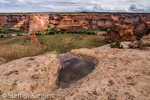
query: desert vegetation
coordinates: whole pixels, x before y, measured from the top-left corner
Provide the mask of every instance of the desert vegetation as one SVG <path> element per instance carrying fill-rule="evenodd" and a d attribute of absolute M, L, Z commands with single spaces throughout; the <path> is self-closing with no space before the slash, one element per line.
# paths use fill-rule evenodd
<path fill-rule="evenodd" d="M 0 49 L 1 47 L 0 52 L 0 57 L 7 59 L 9 61 L 16 59 L 17 59 L 28 56 L 32 56 L 38 54 L 38 53 L 43 51 L 45 49 L 42 47 L 40 47 L 36 44 L 30 43 L 30 40 L 24 40 L 24 37 L 26 36 L 22 36 L 20 37 L 14 37 L 6 40 L 2 42 L 0 42 Z"/>
<path fill-rule="evenodd" d="M 56 34 L 54 35 L 43 35 L 37 36 L 38 39 L 42 44 L 47 46 L 47 50 L 45 51 L 57 51 L 57 53 L 64 53 L 68 52 L 72 49 L 83 48 L 91 48 L 101 46 L 106 44 L 106 42 L 102 40 L 104 40 L 104 37 L 100 36 L 92 35 L 93 36 L 89 35 L 75 34 Z"/>
<path fill-rule="evenodd" d="M 7 28 L 3 28 L 1 29 L 0 30 L 0 41 L 1 41 L 11 38 L 13 36 L 22 36 L 22 34 L 26 34 L 27 33 L 22 30 L 19 30 Z M 12 34 L 13 34 L 13 35 L 12 36 Z"/>
<path fill-rule="evenodd" d="M 13 37 L 5 38 L 7 37 L 3 38 L 8 40 L 6 40 L 1 42 L 0 45 L 0 55 L 1 57 L 6 59 L 9 61 L 16 59 L 17 59 L 28 56 L 32 56 L 42 54 L 48 52 L 56 51 L 58 53 L 64 53 L 69 52 L 73 49 L 82 48 L 92 48 L 101 46 L 106 44 L 106 43 L 104 40 L 103 42 L 104 38 L 103 36 L 92 35 L 80 34 L 69 34 L 63 33 L 65 34 L 59 34 L 49 35 L 43 34 L 37 35 L 38 40 L 41 42 L 41 46 L 38 45 L 33 43 L 32 44 L 30 40 L 24 40 L 25 36 Z"/>
<path fill-rule="evenodd" d="M 64 53 L 69 52 L 73 49 L 84 48 L 92 48 L 101 46 L 106 44 L 106 42 L 104 40 L 104 35 L 102 36 L 97 36 L 97 31 L 100 31 L 100 29 L 90 29 L 86 30 L 70 31 L 58 31 L 53 28 L 48 28 L 43 32 L 38 31 L 36 34 L 35 32 L 35 34 L 40 42 L 41 42 L 41 46 L 38 45 L 33 43 L 32 44 L 30 40 L 24 40 L 25 36 L 21 34 L 25 33 L 25 32 L 21 30 L 9 29 L 0 29 L 0 33 L 3 35 L 0 35 L 0 41 L 2 41 L 0 45 L 0 54 L 1 57 L 6 59 L 9 61 L 16 59 L 22 58 L 22 57 L 38 55 L 45 53 L 54 51 L 57 53 Z M 15 33 L 17 37 L 13 37 L 12 38 L 11 33 Z M 4 40 L 6 41 L 3 41 Z"/>
<path fill-rule="evenodd" d="M 9 29 L 5 28 L 2 28 L 4 29 L 0 29 L 0 34 L 4 34 L 13 33 L 26 33 L 22 30 L 11 29 L 7 28 Z"/>
<path fill-rule="evenodd" d="M 113 44 L 110 44 L 111 48 L 116 48 L 123 49 L 123 44 L 122 46 L 119 40 Z"/>
<path fill-rule="evenodd" d="M 94 28 L 93 30 L 85 30 L 71 31 L 58 31 L 53 28 L 49 29 L 46 29 L 45 32 L 47 35 L 60 34 L 66 34 L 64 33 L 71 34 L 79 34 L 92 35 L 96 35 L 98 33 L 94 32 Z"/>
<path fill-rule="evenodd" d="M 105 28 L 98 29 L 101 31 L 106 31 L 107 33 L 108 28 L 107 27 Z"/>

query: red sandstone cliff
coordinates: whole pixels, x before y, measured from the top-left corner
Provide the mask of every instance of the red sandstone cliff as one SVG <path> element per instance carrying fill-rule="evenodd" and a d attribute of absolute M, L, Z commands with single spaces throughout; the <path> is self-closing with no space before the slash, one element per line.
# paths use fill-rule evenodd
<path fill-rule="evenodd" d="M 10 28 L 14 26 L 16 24 L 21 20 L 23 20 L 20 18 L 24 15 L 15 15 L 11 14 L 13 15 L 0 15 L 0 28 L 4 27 L 5 28 Z"/>
<path fill-rule="evenodd" d="M 136 26 L 141 23 L 143 18 L 142 15 L 143 14 L 113 14 L 115 18 L 117 18 L 120 22 L 120 24 L 124 24 L 126 22 L 131 22 L 132 23 L 134 27 L 138 27 Z M 145 16 L 146 16 L 146 15 L 145 14 Z"/>
<path fill-rule="evenodd" d="M 141 23 L 145 23 L 143 21 L 143 16 L 145 17 L 149 15 L 147 14 L 110 14 L 93 14 L 95 13 L 88 14 L 90 13 L 86 14 L 81 13 L 79 14 L 15 14 L 17 15 L 13 14 L 12 15 L 6 14 L 0 15 L 0 28 L 5 27 L 14 29 L 18 29 L 23 30 L 27 32 L 29 31 L 29 22 L 30 16 L 34 16 L 33 15 L 38 17 L 44 27 L 54 28 L 58 30 L 82 30 L 100 28 L 110 28 L 114 26 L 114 25 L 118 23 L 123 24 L 127 21 L 132 23 L 134 26 L 134 28 L 138 27 Z"/>
<path fill-rule="evenodd" d="M 36 37 L 35 33 L 39 31 L 44 31 L 44 26 L 39 17 L 37 16 L 31 16 L 29 20 L 29 31 L 28 36 L 32 42 L 33 41 L 35 43 L 40 43 Z"/>
<path fill-rule="evenodd" d="M 120 23 L 113 15 L 109 14 L 71 14 L 69 15 L 51 15 L 50 20 L 50 27 L 52 28 L 56 28 L 58 30 L 82 30 L 91 29 L 100 28 L 104 28 L 109 27 L 107 28 L 113 27 L 114 24 L 119 23 Z"/>
<path fill-rule="evenodd" d="M 106 42 L 113 43 L 111 42 L 116 42 L 118 40 L 122 42 L 123 41 L 135 41 L 136 39 L 135 32 L 134 32 L 132 23 L 128 22 L 127 21 L 124 25 L 116 24 L 113 28 L 108 31 L 106 36 L 105 39 L 106 40 L 108 41 Z"/>
<path fill-rule="evenodd" d="M 148 16 L 144 19 L 143 19 L 141 24 L 140 24 L 136 27 L 136 31 L 137 35 L 141 36 L 148 35 L 150 32 L 150 16 Z"/>

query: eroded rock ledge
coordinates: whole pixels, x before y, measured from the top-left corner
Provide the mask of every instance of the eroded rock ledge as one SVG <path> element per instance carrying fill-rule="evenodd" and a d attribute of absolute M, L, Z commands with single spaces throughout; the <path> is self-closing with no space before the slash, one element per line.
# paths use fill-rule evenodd
<path fill-rule="evenodd" d="M 55 100 L 78 100 L 82 99 L 91 100 L 99 100 L 110 99 L 123 100 L 127 99 L 146 100 L 150 99 L 150 89 L 149 91 L 150 85 L 150 51 L 145 51 L 134 49 L 112 49 L 108 46 L 110 45 L 106 45 L 101 47 L 90 49 L 83 48 L 81 49 L 75 49 L 71 51 L 71 53 L 87 58 L 97 59 L 98 64 L 93 72 L 76 82 L 71 86 L 62 91 L 57 91 L 57 80 L 59 67 L 59 63 L 57 57 L 57 55 L 51 54 L 44 56 L 28 57 L 20 59 L 1 65 L 0 66 L 0 86 L 1 94 L 4 92 L 9 92 L 16 93 L 20 92 L 25 93 L 33 93 L 31 92 L 39 93 L 44 92 L 42 93 L 48 94 L 47 93 L 55 95 Z M 37 82 L 37 85 L 30 84 L 33 82 Z M 46 82 L 43 84 L 38 82 Z"/>

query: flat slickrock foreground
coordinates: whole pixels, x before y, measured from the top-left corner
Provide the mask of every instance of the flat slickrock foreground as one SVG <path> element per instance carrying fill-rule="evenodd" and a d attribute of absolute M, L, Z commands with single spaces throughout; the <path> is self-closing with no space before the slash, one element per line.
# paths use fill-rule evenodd
<path fill-rule="evenodd" d="M 142 50 L 134 49 L 118 49 L 114 48 L 112 49 L 107 45 L 101 47 L 90 49 L 83 48 L 81 49 L 74 49 L 70 53 L 87 58 L 93 59 L 99 62 L 98 63 L 95 69 L 89 74 L 83 78 L 73 84 L 67 88 L 62 90 L 58 90 L 57 85 L 58 72 L 60 67 L 58 62 L 57 55 L 51 54 L 44 56 L 29 57 L 20 59 L 4 64 L 0 66 L 0 94 L 4 93 L 4 92 L 8 93 L 9 92 L 16 93 L 20 92 L 25 93 L 33 93 L 31 92 L 37 93 L 54 94 L 54 100 L 150 100 L 150 47 Z M 30 83 L 37 81 L 35 80 L 39 80 L 35 86 Z M 39 82 L 43 83 L 41 82 L 45 81 L 45 83 L 40 85 Z"/>
<path fill-rule="evenodd" d="M 30 94 L 30 98 L 34 93 L 40 94 L 42 93 L 45 94 L 54 94 L 57 89 L 57 84 L 56 86 L 58 79 L 57 81 L 59 66 L 60 68 L 59 63 L 57 57 L 57 55 L 52 54 L 48 54 L 50 55 L 42 56 L 28 57 L 12 61 L 8 63 L 4 64 L 0 66 L 0 95 L 3 93 L 9 93 L 16 94 L 20 93 L 25 94 Z M 2 96 L 0 96 L 0 100 L 2 99 Z M 35 97 L 37 99 L 34 95 L 33 98 Z M 10 100 L 9 98 L 8 100 Z M 14 100 L 16 100 L 15 98 Z"/>

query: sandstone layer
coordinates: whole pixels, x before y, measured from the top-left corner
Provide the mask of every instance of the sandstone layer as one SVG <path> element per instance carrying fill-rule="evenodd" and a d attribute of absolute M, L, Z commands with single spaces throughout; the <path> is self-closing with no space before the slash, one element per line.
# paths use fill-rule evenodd
<path fill-rule="evenodd" d="M 150 100 L 150 89 L 149 91 L 150 85 L 150 48 L 146 51 L 135 49 L 118 49 L 114 48 L 112 49 L 109 45 L 105 45 L 105 46 L 89 49 L 84 48 L 80 49 L 75 49 L 71 51 L 71 53 L 86 58 L 97 60 L 98 62 L 95 69 L 89 74 L 83 78 L 79 80 L 67 88 L 63 90 L 59 89 L 57 91 L 57 81 L 59 66 L 58 60 L 56 55 L 52 54 L 47 55 L 43 56 L 32 57 L 32 58 L 28 57 L 20 59 L 1 65 L 0 66 L 1 75 L 0 76 L 0 86 L 1 94 L 5 92 L 6 93 L 10 92 L 15 93 L 21 92 L 24 93 L 47 93 L 54 94 L 55 100 L 82 100 L 80 99 L 89 100 L 126 100 L 130 99 L 141 100 Z M 37 84 L 33 84 L 34 81 Z M 39 83 L 43 81 L 45 83 Z"/>
<path fill-rule="evenodd" d="M 100 14 L 88 13 L 86 14 L 83 13 L 79 14 L 10 14 L 1 14 L 0 17 L 0 28 L 4 27 L 6 28 L 19 29 L 23 30 L 27 32 L 29 31 L 29 22 L 30 16 L 34 16 L 32 15 L 39 17 L 40 20 L 44 26 L 45 27 L 54 28 L 58 30 L 83 30 L 87 29 L 104 28 L 109 28 L 113 27 L 116 23 L 124 24 L 127 21 L 131 22 L 135 27 L 135 28 L 140 24 L 142 23 L 142 19 L 149 15 L 150 14 Z"/>
<path fill-rule="evenodd" d="M 136 40 L 135 31 L 134 32 L 132 23 L 128 22 L 127 22 L 123 25 L 117 24 L 112 28 L 110 30 L 109 29 L 105 38 L 106 41 L 107 39 L 107 42 L 112 43 L 118 41 L 118 40 L 122 42 L 123 41 L 135 41 Z"/>
<path fill-rule="evenodd" d="M 44 56 L 28 57 L 16 60 L 2 65 L 0 65 L 0 96 L 3 93 L 10 93 L 14 94 L 19 93 L 28 94 L 37 93 L 42 94 L 40 93 L 50 94 L 54 94 L 58 87 L 57 88 L 58 79 L 59 63 L 57 57 L 57 55 L 51 54 Z M 0 99 L 3 100 L 1 96 L 0 97 Z"/>
<path fill-rule="evenodd" d="M 148 16 L 144 19 L 143 19 L 141 24 L 140 24 L 136 27 L 136 31 L 137 35 L 141 36 L 142 37 L 149 34 L 150 32 L 150 16 Z"/>
<path fill-rule="evenodd" d="M 35 33 L 39 31 L 44 31 L 44 25 L 42 25 L 42 24 L 38 17 L 36 16 L 32 16 L 31 18 L 30 16 L 29 23 L 29 29 L 28 38 L 35 43 L 39 43 L 41 42 L 37 40 L 39 39 L 37 39 Z"/>
<path fill-rule="evenodd" d="M 141 22 L 142 24 L 143 17 L 141 16 L 145 15 L 143 16 L 149 16 L 145 14 L 146 15 L 143 14 L 114 14 L 114 16 L 122 23 L 120 24 L 124 24 L 126 22 L 130 22 L 134 25 L 133 26 L 137 27 L 137 24 L 138 26 Z"/>

